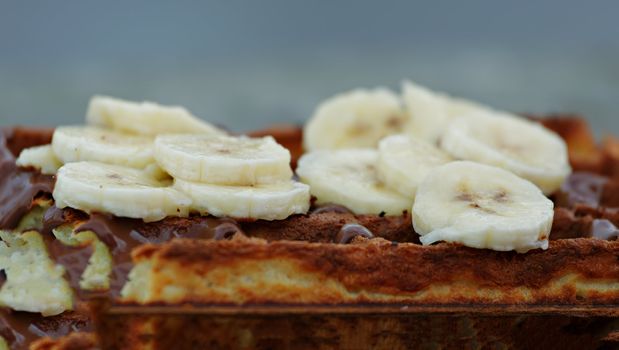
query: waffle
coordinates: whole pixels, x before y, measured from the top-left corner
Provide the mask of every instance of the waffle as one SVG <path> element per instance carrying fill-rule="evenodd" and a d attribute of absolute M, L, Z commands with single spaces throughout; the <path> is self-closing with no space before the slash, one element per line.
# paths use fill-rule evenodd
<path fill-rule="evenodd" d="M 583 119 L 573 116 L 535 118 L 567 140 L 573 173 L 561 190 L 554 195 L 555 215 L 549 250 L 522 254 L 473 249 L 448 243 L 422 247 L 411 225 L 411 216 L 357 215 L 338 205 L 313 206 L 309 213 L 278 221 L 231 220 L 209 217 L 169 218 L 151 223 L 54 207 L 49 195 L 54 179 L 14 165 L 14 157 L 23 148 L 50 142 L 51 129 L 5 128 L 0 196 L 7 204 L 0 206 L 3 228 L 41 231 L 51 257 L 66 267 L 68 283 L 75 292 L 74 310 L 51 317 L 4 311 L 1 333 L 8 346 L 41 349 L 125 348 L 262 348 L 285 347 L 306 348 L 413 347 L 539 347 L 561 345 L 566 348 L 613 345 L 617 338 L 619 291 L 619 245 L 616 241 L 619 229 L 619 152 L 619 141 L 609 137 L 598 146 Z M 78 282 L 92 252 L 92 247 L 64 247 L 51 237 L 51 229 L 64 227 L 74 232 L 94 231 L 112 252 L 112 272 L 109 287 L 83 291 Z M 253 136 L 271 135 L 291 150 L 293 166 L 302 152 L 300 127 L 277 127 L 252 133 Z"/>

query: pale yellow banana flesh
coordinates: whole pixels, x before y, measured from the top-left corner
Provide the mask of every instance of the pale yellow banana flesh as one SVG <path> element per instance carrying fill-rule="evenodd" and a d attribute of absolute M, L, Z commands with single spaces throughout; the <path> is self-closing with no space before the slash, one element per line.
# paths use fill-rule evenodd
<path fill-rule="evenodd" d="M 306 214 L 310 204 L 309 186 L 289 180 L 284 182 L 266 185 L 244 186 L 232 186 L 214 185 L 184 181 L 176 178 L 174 187 L 192 198 L 191 210 L 204 214 L 209 214 L 220 217 L 227 217 L 247 219 L 276 220 L 281 220 L 295 214 Z"/>
<path fill-rule="evenodd" d="M 318 151 L 307 153 L 298 161 L 297 173 L 303 183 L 309 184 L 312 195 L 316 197 L 316 204 L 331 203 L 342 205 L 358 214 L 375 214 L 400 215 L 404 212 L 409 211 L 412 204 L 412 198 L 408 198 L 385 187 L 378 179 L 376 169 L 378 158 L 378 151 L 371 149 L 348 149 L 333 151 Z"/>
<path fill-rule="evenodd" d="M 54 132 L 51 145 L 55 155 L 64 163 L 83 161 L 93 161 L 139 168 L 143 168 L 155 162 L 153 154 L 153 137 L 130 134 L 100 127 L 88 126 L 63 126 L 57 128 Z"/>
<path fill-rule="evenodd" d="M 380 139 L 388 135 L 401 132 L 408 119 L 407 115 L 403 113 L 400 100 L 397 95 L 384 88 L 378 88 L 371 90 L 354 90 L 346 93 L 340 94 L 328 99 L 318 106 L 314 114 L 307 122 L 304 129 L 304 146 L 307 151 L 348 148 L 369 147 L 376 147 Z"/>
<path fill-rule="evenodd" d="M 155 136 L 160 134 L 181 133 L 214 134 L 225 134 L 222 130 L 194 116 L 185 108 L 177 106 L 165 106 L 150 102 L 133 102 L 105 96 L 93 96 L 89 104 L 86 119 L 88 124 L 106 127 L 125 132 Z"/>
<path fill-rule="evenodd" d="M 157 221 L 169 216 L 187 216 L 191 202 L 190 198 L 152 177 L 140 170 L 126 167 L 94 162 L 76 162 L 66 164 L 58 170 L 53 196 L 59 208 L 68 207 L 79 209 L 89 213 L 95 211 L 110 213 L 119 217 L 139 218 L 145 221 Z"/>
<path fill-rule="evenodd" d="M 476 113 L 459 118 L 451 124 L 442 138 L 441 147 L 455 158 L 474 161 L 504 168 L 534 183 L 546 194 L 550 194 L 557 190 L 571 171 L 568 159 L 566 144 L 558 135 L 538 124 L 513 115 L 496 112 L 489 113 Z"/>
<path fill-rule="evenodd" d="M 255 138 L 224 136 L 190 135 L 165 135 L 157 137 L 155 144 L 155 156 L 160 166 L 173 177 L 192 182 L 200 182 L 212 184 L 246 186 L 275 183 L 290 180 L 292 176 L 292 171 L 290 167 L 290 152 L 279 144 L 271 137 Z"/>
<path fill-rule="evenodd" d="M 416 193 L 417 188 L 431 170 L 436 167 L 451 161 L 451 157 L 435 146 L 421 139 L 402 134 L 389 136 L 380 141 L 378 149 L 379 155 L 377 166 L 378 177 L 386 186 L 408 198 L 414 198 Z"/>
<path fill-rule="evenodd" d="M 429 244 L 439 241 L 455 242 L 475 248 L 484 248 L 502 251 L 514 250 L 522 252 L 538 248 L 546 249 L 554 215 L 553 204 L 534 184 L 500 168 L 467 161 L 457 161 L 440 166 L 431 171 L 419 187 L 413 208 L 413 223 L 416 232 L 420 234 L 422 244 Z"/>

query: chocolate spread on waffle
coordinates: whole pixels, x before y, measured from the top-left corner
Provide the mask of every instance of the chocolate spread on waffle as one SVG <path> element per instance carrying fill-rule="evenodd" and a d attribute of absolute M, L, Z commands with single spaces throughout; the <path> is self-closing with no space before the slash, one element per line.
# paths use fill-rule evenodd
<path fill-rule="evenodd" d="M 36 171 L 32 170 L 18 168 L 15 163 L 15 156 L 9 148 L 6 136 L 7 132 L 0 132 L 0 179 L 2 179 L 2 183 L 0 187 L 0 229 L 10 229 L 15 227 L 23 216 L 31 209 L 33 199 L 38 195 L 52 192 L 54 182 L 52 176 L 43 175 Z"/>
<path fill-rule="evenodd" d="M 70 332 L 79 331 L 89 332 L 93 330 L 92 324 L 88 316 L 85 312 L 68 312 L 61 315 L 48 317 L 42 317 L 38 314 L 23 312 L 18 312 L 0 309 L 0 334 L 7 342 L 11 349 L 15 349 L 28 348 L 28 344 L 41 337 L 48 337 L 55 338 L 69 334 Z"/>
<path fill-rule="evenodd" d="M 113 269 L 111 278 L 110 291 L 114 297 L 119 297 L 121 288 L 125 283 L 132 265 L 131 252 L 135 247 L 147 243 L 162 243 L 175 238 L 210 239 L 224 239 L 227 233 L 236 225 L 228 219 L 221 219 L 212 217 L 170 218 L 160 222 L 150 223 L 145 223 L 141 220 L 120 218 L 105 214 L 93 213 L 84 224 L 79 227 L 75 232 L 91 231 L 96 233 L 100 240 L 104 242 L 110 248 L 113 259 Z M 233 231 L 241 231 L 238 227 Z"/>
<path fill-rule="evenodd" d="M 369 239 L 374 237 L 373 233 L 365 227 L 361 225 L 355 224 L 345 224 L 342 228 L 338 233 L 335 239 L 335 242 L 344 244 L 349 243 L 356 237 L 361 236 Z"/>

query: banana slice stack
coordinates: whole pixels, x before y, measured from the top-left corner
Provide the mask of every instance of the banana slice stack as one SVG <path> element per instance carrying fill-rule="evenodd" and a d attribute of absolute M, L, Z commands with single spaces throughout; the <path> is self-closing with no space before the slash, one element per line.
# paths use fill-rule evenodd
<path fill-rule="evenodd" d="M 148 102 L 138 103 L 106 97 L 96 96 L 91 99 L 87 114 L 87 126 L 68 126 L 56 128 L 52 139 L 50 156 L 62 165 L 57 171 L 53 196 L 57 207 L 70 207 L 89 212 L 105 212 L 121 217 L 138 218 L 147 221 L 157 221 L 169 216 L 187 216 L 191 208 L 191 198 L 171 186 L 171 178 L 157 165 L 154 154 L 154 141 L 157 134 L 174 131 L 183 132 L 199 132 L 207 134 L 224 134 L 221 130 L 193 116 L 183 108 L 163 106 Z M 43 171 L 46 164 L 52 161 L 27 156 L 30 150 L 26 150 L 18 157 L 33 166 L 40 166 Z"/>
<path fill-rule="evenodd" d="M 163 106 L 148 102 L 138 103 L 95 95 L 90 102 L 86 120 L 91 125 L 58 127 L 54 133 L 51 145 L 30 148 L 23 151 L 16 162 L 20 165 L 40 168 L 43 173 L 57 175 L 53 196 L 58 207 L 70 207 L 89 212 L 105 212 L 121 217 L 138 218 L 147 221 L 157 221 L 169 216 L 186 216 L 195 211 L 205 214 L 240 218 L 274 220 L 283 219 L 293 214 L 306 212 L 309 208 L 309 186 L 291 180 L 290 153 L 270 137 L 256 139 L 245 137 L 232 137 L 215 127 L 195 117 L 182 107 Z"/>
<path fill-rule="evenodd" d="M 422 141 L 437 146 L 454 159 L 474 161 L 506 169 L 534 183 L 546 194 L 551 194 L 558 189 L 571 171 L 568 161 L 566 144 L 558 135 L 536 123 L 512 114 L 495 110 L 472 101 L 454 97 L 405 81 L 402 86 L 401 97 L 383 88 L 371 90 L 354 90 L 331 98 L 320 104 L 304 128 L 304 146 L 308 151 L 365 147 L 379 148 L 384 155 L 385 148 L 394 149 L 397 141 L 392 140 L 380 142 L 385 136 L 403 133 L 413 138 L 417 144 Z M 382 157 L 381 164 L 378 168 L 381 180 L 404 195 L 414 192 L 414 186 L 401 179 L 402 171 L 410 175 L 412 182 L 419 181 L 419 173 L 423 173 L 427 166 L 414 167 L 409 159 L 408 166 L 399 167 L 399 173 L 387 174 L 382 170 L 395 162 L 402 162 L 406 157 L 401 155 L 397 157 Z M 408 149 L 401 138 L 399 144 Z M 435 157 L 436 152 L 432 151 L 430 157 Z"/>
<path fill-rule="evenodd" d="M 279 144 L 271 137 L 256 138 L 224 136 L 184 135 L 166 135 L 158 136 L 155 141 L 155 157 L 162 168 L 174 177 L 174 188 L 188 195 L 192 201 L 191 209 L 206 214 L 239 218 L 274 220 L 284 219 L 293 214 L 307 213 L 310 203 L 309 186 L 292 180 L 292 171 L 290 165 L 290 152 Z"/>
<path fill-rule="evenodd" d="M 310 152 L 301 158 L 297 171 L 301 180 L 309 184 L 318 204 L 330 202 L 344 205 L 358 214 L 384 213 L 394 215 L 410 209 L 410 204 L 414 202 L 412 210 L 415 227 L 425 245 L 440 241 L 458 242 L 471 247 L 523 251 L 536 248 L 546 249 L 553 216 L 553 204 L 544 196 L 555 192 L 570 173 L 566 144 L 559 136 L 532 121 L 473 102 L 439 93 L 410 82 L 403 82 L 401 98 L 385 89 L 357 90 L 335 96 L 320 105 L 304 128 L 304 147 Z"/>
<path fill-rule="evenodd" d="M 419 186 L 413 209 L 413 225 L 423 244 L 431 244 L 439 241 L 456 242 L 473 248 L 486 248 L 501 251 L 514 250 L 521 253 L 536 248 L 547 249 L 549 235 L 553 220 L 553 203 L 533 184 L 504 169 L 468 161 L 454 161 L 438 167 L 431 171 Z"/>

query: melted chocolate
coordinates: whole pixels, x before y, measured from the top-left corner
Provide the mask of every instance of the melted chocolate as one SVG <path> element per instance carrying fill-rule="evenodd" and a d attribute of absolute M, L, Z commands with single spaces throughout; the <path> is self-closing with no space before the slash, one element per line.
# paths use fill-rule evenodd
<path fill-rule="evenodd" d="M 110 286 L 110 293 L 115 297 L 120 296 L 120 291 L 127 280 L 128 274 L 132 267 L 131 251 L 138 246 L 146 243 L 159 244 L 178 237 L 198 239 L 224 239 L 230 237 L 241 230 L 234 220 L 226 219 L 221 219 L 210 217 L 192 217 L 187 219 L 169 218 L 154 223 L 145 223 L 141 220 L 115 217 L 107 214 L 93 213 L 75 232 L 92 231 L 110 248 L 113 259 L 113 268 Z M 83 266 L 66 266 L 66 268 L 75 270 Z"/>
<path fill-rule="evenodd" d="M 579 204 L 583 204 L 595 208 L 599 206 L 604 191 L 604 187 L 608 181 L 606 177 L 586 172 L 574 172 L 565 181 L 557 194 L 556 199 L 557 204 L 560 206 L 571 208 Z"/>
<path fill-rule="evenodd" d="M 23 149 L 36 146 L 50 144 L 53 136 L 54 128 L 18 127 L 6 127 L 0 128 L 0 132 L 5 136 L 6 142 L 6 147 L 16 158 Z"/>
<path fill-rule="evenodd" d="M 594 219 L 591 225 L 591 229 L 590 233 L 591 237 L 604 240 L 617 240 L 619 236 L 619 229 L 610 221 L 606 219 Z"/>
<path fill-rule="evenodd" d="M 68 281 L 73 290 L 80 296 L 82 295 L 79 285 L 80 279 L 88 264 L 88 262 L 93 252 L 92 246 L 88 245 L 81 247 L 70 247 L 63 244 L 59 241 L 53 238 L 47 245 L 50 255 L 56 262 L 64 267 L 68 275 Z"/>
<path fill-rule="evenodd" d="M 318 214 L 328 212 L 343 213 L 348 214 L 352 214 L 354 213 L 344 206 L 335 204 L 327 204 L 319 206 L 312 210 L 311 214 Z"/>
<path fill-rule="evenodd" d="M 355 237 L 359 236 L 367 238 L 373 238 L 374 236 L 372 232 L 364 226 L 356 224 L 345 224 L 340 230 L 336 236 L 334 241 L 337 243 L 344 244 L 350 243 Z"/>
<path fill-rule="evenodd" d="M 45 212 L 43 217 L 42 228 L 42 234 L 51 234 L 52 230 L 60 226 L 66 222 L 66 218 L 65 218 L 63 210 L 54 205 L 49 208 Z"/>
<path fill-rule="evenodd" d="M 11 229 L 15 227 L 23 216 L 31 209 L 33 200 L 38 194 L 45 193 L 52 194 L 54 181 L 52 176 L 43 175 L 35 171 L 17 167 L 13 153 L 8 149 L 7 140 L 4 133 L 0 133 L 0 229 Z"/>
<path fill-rule="evenodd" d="M 239 226 L 232 222 L 225 222 L 218 225 L 214 230 L 214 234 L 213 239 L 218 240 L 230 239 L 236 234 L 242 232 Z"/>
<path fill-rule="evenodd" d="M 11 349 L 27 349 L 29 344 L 33 341 L 41 337 L 50 337 L 55 338 L 63 336 L 75 331 L 93 331 L 92 325 L 86 312 L 72 312 L 50 317 L 42 317 L 38 314 L 25 312 L 17 312 L 4 309 L 0 309 L 0 334 L 7 342 Z"/>

